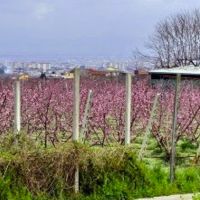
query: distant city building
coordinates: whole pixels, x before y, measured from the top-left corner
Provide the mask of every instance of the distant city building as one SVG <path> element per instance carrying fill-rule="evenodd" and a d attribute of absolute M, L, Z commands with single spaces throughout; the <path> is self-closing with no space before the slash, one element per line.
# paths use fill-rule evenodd
<path fill-rule="evenodd" d="M 69 59 L 63 62 L 51 61 L 17 61 L 19 60 L 14 61 L 10 61 L 6 60 L 1 63 L 5 66 L 4 72 L 7 74 L 18 74 L 25 73 L 30 75 L 28 76 L 39 77 L 40 77 L 41 73 L 45 73 L 47 77 L 63 77 L 64 76 L 68 78 L 73 78 L 72 74 L 67 73 L 78 66 L 80 67 L 81 71 L 81 76 L 83 76 L 87 77 L 89 73 L 88 69 L 92 69 L 92 75 L 96 74 L 96 76 L 106 76 L 108 77 L 113 76 L 117 76 L 119 75 L 119 71 L 127 71 L 127 66 L 132 66 L 129 61 L 130 60 L 122 60 L 108 59 L 100 58 L 96 59 L 90 58 L 79 58 L 75 59 Z M 134 70 L 128 67 L 129 68 L 128 70 L 132 71 Z M 0 67 L 1 69 L 1 65 L 0 63 Z"/>

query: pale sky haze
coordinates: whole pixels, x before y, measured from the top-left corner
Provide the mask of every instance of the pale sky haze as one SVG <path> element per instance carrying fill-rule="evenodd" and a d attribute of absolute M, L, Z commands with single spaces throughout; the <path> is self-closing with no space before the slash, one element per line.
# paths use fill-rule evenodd
<path fill-rule="evenodd" d="M 114 56 L 118 57 L 129 56 L 135 48 L 143 48 L 144 43 L 148 40 L 148 36 L 152 34 L 155 24 L 167 16 L 178 12 L 200 8 L 200 0 L 0 0 L 0 55 L 29 55 L 52 56 L 56 55 L 77 56 Z"/>

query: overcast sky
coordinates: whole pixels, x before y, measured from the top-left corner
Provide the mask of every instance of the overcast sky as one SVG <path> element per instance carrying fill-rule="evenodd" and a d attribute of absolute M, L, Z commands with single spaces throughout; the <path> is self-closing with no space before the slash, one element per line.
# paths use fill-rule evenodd
<path fill-rule="evenodd" d="M 0 0 L 0 55 L 19 55 L 52 56 L 56 55 L 77 56 L 116 56 L 118 57 L 129 56 L 136 47 L 142 48 L 149 35 L 153 32 L 155 24 L 167 16 L 182 11 L 196 8 L 200 8 L 200 0 Z"/>

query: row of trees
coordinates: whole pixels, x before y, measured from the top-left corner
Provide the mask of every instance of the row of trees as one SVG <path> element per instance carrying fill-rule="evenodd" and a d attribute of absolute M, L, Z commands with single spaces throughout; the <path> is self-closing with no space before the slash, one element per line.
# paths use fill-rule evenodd
<path fill-rule="evenodd" d="M 73 97 L 72 90 L 73 85 L 71 80 L 63 80 L 48 80 L 44 81 L 32 80 L 22 83 L 22 131 L 33 137 L 45 146 L 50 145 L 55 145 L 61 142 L 66 142 L 72 138 L 72 111 L 73 106 L 72 101 Z M 113 80 L 101 80 L 81 79 L 80 100 L 80 127 L 82 127 L 85 107 L 89 90 L 93 90 L 93 97 L 91 103 L 91 109 L 89 113 L 89 117 L 86 131 L 82 138 L 86 142 L 92 145 L 99 145 L 103 146 L 113 142 L 124 143 L 125 111 L 125 91 L 124 82 Z M 173 85 L 169 85 L 168 89 L 164 88 L 161 84 L 153 87 L 143 80 L 133 82 L 132 89 L 131 132 L 131 141 L 145 133 L 147 125 L 149 121 L 153 101 L 156 95 L 160 94 L 156 108 L 154 120 L 150 131 L 160 147 L 166 154 L 169 158 L 171 150 L 171 139 L 174 98 L 174 89 Z M 192 86 L 191 84 L 182 83 L 180 94 L 180 103 L 177 122 L 177 134 L 176 143 L 181 139 L 186 138 L 191 141 L 198 143 L 200 136 L 200 88 Z M 6 133 L 12 132 L 14 113 L 13 106 L 13 81 L 0 82 L 0 137 L 4 137 Z"/>

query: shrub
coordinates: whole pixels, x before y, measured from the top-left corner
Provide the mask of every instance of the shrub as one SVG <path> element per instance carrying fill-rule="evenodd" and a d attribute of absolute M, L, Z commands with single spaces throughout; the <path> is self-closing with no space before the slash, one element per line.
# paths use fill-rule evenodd
<path fill-rule="evenodd" d="M 131 147 L 113 146 L 101 148 L 73 143 L 69 143 L 58 148 L 40 149 L 42 148 L 33 147 L 28 150 L 28 147 L 24 148 L 15 148 L 2 148 L 0 158 L 0 199 L 11 200 L 15 199 L 40 200 L 55 200 L 74 199 L 72 200 L 83 199 L 90 200 L 94 199 L 99 200 L 114 199 L 118 200 L 165 195 L 189 192 L 196 192 L 200 191 L 199 180 L 200 182 L 200 169 L 196 167 L 184 168 L 178 169 L 176 173 L 176 180 L 173 185 L 169 183 L 169 170 L 158 165 L 156 168 L 153 164 L 150 166 L 138 161 L 137 158 Z M 74 176 L 77 165 L 79 166 L 80 176 L 80 195 L 73 195 Z"/>

